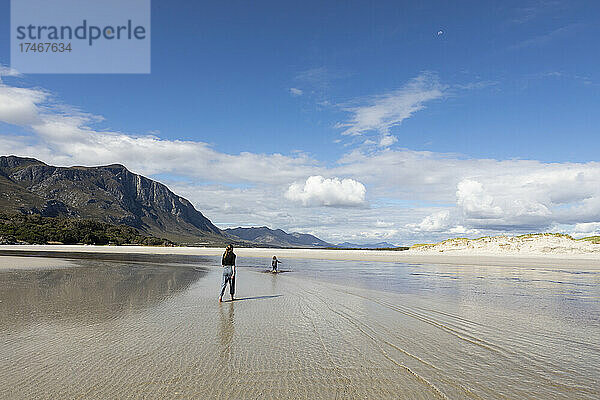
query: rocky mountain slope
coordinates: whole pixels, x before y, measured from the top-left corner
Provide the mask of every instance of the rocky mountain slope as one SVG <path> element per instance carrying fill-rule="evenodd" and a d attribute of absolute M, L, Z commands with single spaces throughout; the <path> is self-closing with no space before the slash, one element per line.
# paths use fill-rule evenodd
<path fill-rule="evenodd" d="M 180 242 L 203 243 L 223 242 L 227 240 L 222 231 L 213 224 L 187 200 L 171 192 L 165 185 L 140 175 L 131 172 L 123 166 L 118 164 L 94 167 L 53 167 L 35 159 L 12 156 L 1 156 L 0 161 L 0 211 L 39 214 L 43 216 L 64 216 L 94 219 L 114 224 L 123 224 L 136 228 L 142 232 Z"/>

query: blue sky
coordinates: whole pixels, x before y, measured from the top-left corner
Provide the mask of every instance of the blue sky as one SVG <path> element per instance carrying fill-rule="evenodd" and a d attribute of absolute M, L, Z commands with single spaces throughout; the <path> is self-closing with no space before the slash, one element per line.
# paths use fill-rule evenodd
<path fill-rule="evenodd" d="M 593 207 L 577 218 L 558 216 L 565 207 L 588 207 L 597 200 L 594 189 L 563 201 L 550 192 L 531 192 L 531 180 L 495 189 L 503 163 L 522 167 L 516 173 L 525 176 L 539 172 L 538 185 L 555 188 L 567 186 L 583 172 L 585 186 L 594 184 L 598 142 L 599 73 L 597 68 L 600 6 L 590 1 L 446 2 L 301 2 L 232 2 L 228 4 L 153 0 L 152 5 L 152 73 L 148 75 L 24 75 L 0 77 L 9 100 L 18 95 L 11 88 L 24 88 L 45 98 L 27 99 L 44 114 L 57 105 L 68 105 L 71 113 L 102 116 L 102 122 L 81 121 L 76 127 L 124 135 L 125 140 L 152 135 L 157 138 L 154 155 L 188 167 L 160 167 L 135 152 L 121 160 L 60 145 L 43 132 L 8 115 L 0 119 L 0 135 L 5 138 L 3 153 L 19 152 L 59 164 L 121 162 L 135 171 L 156 177 L 186 196 L 220 226 L 261 224 L 319 234 L 328 240 L 351 239 L 361 242 L 379 239 L 401 242 L 461 235 L 532 230 L 596 231 L 600 218 Z M 203 168 L 225 168 L 225 172 L 199 172 L 199 167 L 178 158 L 192 153 L 176 148 L 179 140 L 210 150 Z M 8 0 L 1 0 L 0 65 L 9 66 Z M 431 167 L 456 171 L 451 177 L 416 170 L 428 163 L 422 159 L 436 162 Z M 226 165 L 240 162 L 251 175 L 236 177 Z M 339 227 L 348 217 L 355 222 L 355 231 Z M 482 185 L 462 185 L 470 191 L 460 194 L 459 184 L 466 180 Z M 430 216 L 432 221 L 444 220 L 439 229 L 424 221 Z M 409 171 L 421 178 L 418 183 L 406 178 Z M 555 180 L 577 169 L 566 182 Z M 223 196 L 231 202 L 229 209 L 221 207 Z M 255 204 L 256 215 L 241 205 Z M 274 168 L 281 177 L 266 179 Z"/>

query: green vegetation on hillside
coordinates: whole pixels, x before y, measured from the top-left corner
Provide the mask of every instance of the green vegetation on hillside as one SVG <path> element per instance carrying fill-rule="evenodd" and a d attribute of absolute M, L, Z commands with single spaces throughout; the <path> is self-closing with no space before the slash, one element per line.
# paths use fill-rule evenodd
<path fill-rule="evenodd" d="M 526 238 L 545 237 L 561 237 L 569 239 L 574 240 L 574 239 L 571 235 L 559 233 L 534 233 L 530 234 L 526 234 L 517 236 L 519 238 Z"/>
<path fill-rule="evenodd" d="M 175 244 L 166 239 L 143 235 L 136 229 L 125 225 L 115 225 L 87 219 L 42 217 L 38 215 L 10 214 L 0 213 L 0 244 L 20 243 L 37 244 L 59 243 L 68 244 L 81 244 L 104 245 L 109 244 L 120 245 L 131 244 L 155 246 L 171 246 Z"/>
<path fill-rule="evenodd" d="M 600 236 L 590 236 L 592 237 L 587 237 L 579 239 L 578 240 L 584 241 L 588 241 L 594 244 L 600 244 Z"/>
<path fill-rule="evenodd" d="M 410 249 L 418 248 L 428 246 L 433 246 L 436 244 L 432 243 L 418 243 L 411 246 L 410 245 Z"/>

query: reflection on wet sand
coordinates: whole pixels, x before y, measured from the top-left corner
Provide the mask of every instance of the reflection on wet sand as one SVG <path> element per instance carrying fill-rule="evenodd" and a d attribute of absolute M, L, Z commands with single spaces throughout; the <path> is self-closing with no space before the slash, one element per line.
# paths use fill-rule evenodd
<path fill-rule="evenodd" d="M 150 307 L 184 290 L 207 273 L 205 269 L 177 266 L 166 266 L 147 264 L 128 264 L 94 261 L 86 261 L 85 266 L 47 270 L 16 270 L 0 271 L 0 330 L 22 329 L 33 324 L 38 324 L 44 320 L 59 322 L 99 323 L 105 320 L 117 318 L 125 313 Z"/>
<path fill-rule="evenodd" d="M 142 262 L 148 264 L 189 264 L 187 265 L 209 263 L 216 259 L 215 257 L 196 255 L 170 254 L 158 254 L 128 253 L 110 252 L 104 253 L 100 251 L 96 251 L 91 253 L 82 252 L 60 251 L 49 251 L 37 250 L 33 251 L 23 250 L 8 250 L 4 248 L 0 248 L 0 256 L 32 257 L 33 258 L 45 257 L 49 259 L 89 260 L 116 261 L 127 263 L 132 262 Z"/>
<path fill-rule="evenodd" d="M 226 367 L 230 365 L 231 361 L 232 344 L 234 333 L 234 305 L 232 301 L 228 304 L 224 304 L 219 307 L 220 320 L 219 329 L 220 359 L 220 366 Z"/>

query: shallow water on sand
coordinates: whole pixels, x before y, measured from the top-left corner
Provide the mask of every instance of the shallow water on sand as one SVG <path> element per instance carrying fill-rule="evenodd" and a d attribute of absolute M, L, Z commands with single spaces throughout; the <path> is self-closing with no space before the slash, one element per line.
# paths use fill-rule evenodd
<path fill-rule="evenodd" d="M 279 268 L 293 272 L 275 275 L 259 273 L 269 265 L 269 259 L 242 259 L 237 280 L 237 301 L 220 304 L 216 301 L 221 271 L 215 257 L 119 256 L 111 260 L 91 258 L 74 261 L 72 267 L 0 270 L 0 398 L 344 398 L 484 398 L 595 399 L 600 397 L 600 270 L 564 270 L 551 268 L 427 265 L 341 261 L 287 260 Z"/>

